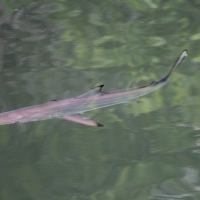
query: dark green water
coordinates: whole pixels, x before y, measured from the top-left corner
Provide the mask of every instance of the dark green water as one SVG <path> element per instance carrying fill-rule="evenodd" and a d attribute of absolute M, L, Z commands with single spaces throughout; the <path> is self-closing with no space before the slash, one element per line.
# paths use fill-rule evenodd
<path fill-rule="evenodd" d="M 51 100 L 69 98 L 80 94 L 100 84 L 104 84 L 104 91 L 116 90 L 128 88 L 158 80 L 166 73 L 182 50 L 187 49 L 189 54 L 174 75 L 168 85 L 152 93 L 140 98 L 140 103 L 129 103 L 92 111 L 84 114 L 105 125 L 103 128 L 94 128 L 58 119 L 0 126 L 0 200 L 7 200 L 132 200 L 143 200 L 148 199 L 163 200 L 200 200 L 200 72 L 200 28 L 199 24 L 200 14 L 200 3 L 196 0 L 163 1 L 149 0 L 104 0 L 100 1 L 60 0 L 53 1 L 47 0 L 0 0 L 0 111 L 3 112 L 19 108 L 43 103 Z"/>

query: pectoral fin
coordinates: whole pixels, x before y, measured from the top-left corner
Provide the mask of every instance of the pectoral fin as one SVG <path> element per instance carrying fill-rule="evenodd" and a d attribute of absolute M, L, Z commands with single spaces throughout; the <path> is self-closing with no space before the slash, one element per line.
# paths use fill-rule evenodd
<path fill-rule="evenodd" d="M 90 126 L 95 126 L 102 127 L 103 125 L 94 121 L 89 118 L 88 118 L 81 114 L 75 114 L 73 115 L 64 115 L 60 118 L 67 120 L 78 123 Z"/>

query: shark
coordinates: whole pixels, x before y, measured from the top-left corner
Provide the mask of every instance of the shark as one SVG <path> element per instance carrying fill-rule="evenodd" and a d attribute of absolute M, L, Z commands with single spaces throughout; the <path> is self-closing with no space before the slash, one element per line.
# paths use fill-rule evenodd
<path fill-rule="evenodd" d="M 103 126 L 103 124 L 97 122 L 83 115 L 85 112 L 97 109 L 114 105 L 119 104 L 125 103 L 137 100 L 138 98 L 154 91 L 167 84 L 171 76 L 174 71 L 188 54 L 185 49 L 176 60 L 174 64 L 166 75 L 158 81 L 154 81 L 149 84 L 133 88 L 120 90 L 116 91 L 107 92 L 103 92 L 102 89 L 104 85 L 101 85 L 90 90 L 80 95 L 73 98 L 52 101 L 38 105 L 35 105 L 14 110 L 6 112 L 0 113 L 0 125 L 6 124 L 21 123 L 41 120 L 45 120 L 53 118 L 58 118 L 82 124 L 90 126 L 99 127 Z"/>

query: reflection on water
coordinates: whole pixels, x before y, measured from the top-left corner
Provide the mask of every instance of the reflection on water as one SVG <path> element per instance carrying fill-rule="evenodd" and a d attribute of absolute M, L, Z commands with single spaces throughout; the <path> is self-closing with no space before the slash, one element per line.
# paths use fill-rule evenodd
<path fill-rule="evenodd" d="M 85 114 L 106 125 L 102 128 L 91 128 L 58 119 L 22 124 L 0 126 L 0 199 L 43 199 L 82 199 L 100 200 L 111 199 L 163 199 L 176 199 L 191 200 L 200 198 L 199 155 L 200 100 L 199 85 L 199 56 L 198 43 L 200 38 L 198 29 L 199 9 L 199 3 L 195 1 L 162 1 L 158 2 L 152 1 L 91 1 L 83 3 L 79 1 L 62 1 L 58 0 L 53 3 L 33 1 L 15 0 L 11 1 L 5 0 L 0 5 L 0 108 L 2 112 L 45 102 L 54 99 L 62 99 L 72 97 L 101 84 L 105 84 L 105 91 L 129 88 L 157 80 L 167 72 L 173 61 L 183 49 L 187 49 L 190 55 L 175 73 L 168 85 L 151 94 L 142 97 L 139 103 L 134 102 L 93 111 Z"/>

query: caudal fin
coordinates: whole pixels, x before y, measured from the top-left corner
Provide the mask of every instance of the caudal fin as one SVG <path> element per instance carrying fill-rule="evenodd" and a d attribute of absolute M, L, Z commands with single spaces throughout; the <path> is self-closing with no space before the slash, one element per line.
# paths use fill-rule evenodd
<path fill-rule="evenodd" d="M 186 56 L 188 56 L 187 50 L 184 50 L 181 54 L 177 59 L 174 64 L 171 71 L 172 72 L 177 68 Z"/>
<path fill-rule="evenodd" d="M 177 59 L 171 69 L 166 76 L 156 83 L 165 82 L 163 81 L 168 81 L 168 80 L 170 77 L 172 73 L 181 63 L 186 56 L 188 56 L 187 50 L 184 50 L 181 54 Z"/>

